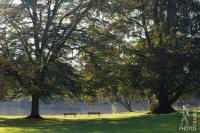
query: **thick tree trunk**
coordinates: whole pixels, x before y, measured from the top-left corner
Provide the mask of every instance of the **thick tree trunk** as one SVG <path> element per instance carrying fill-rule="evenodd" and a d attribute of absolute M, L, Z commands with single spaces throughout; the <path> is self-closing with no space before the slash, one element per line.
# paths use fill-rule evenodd
<path fill-rule="evenodd" d="M 164 93 L 160 93 L 158 97 L 157 98 L 158 102 L 157 105 L 156 105 L 152 108 L 151 113 L 156 114 L 166 114 L 175 112 L 175 111 L 172 107 L 173 102 L 170 100 L 169 100 L 168 96 Z"/>
<path fill-rule="evenodd" d="M 175 111 L 170 103 L 166 103 L 168 102 L 167 100 L 165 103 L 161 103 L 157 105 L 152 109 L 154 110 L 151 110 L 151 113 L 156 114 L 166 114 L 175 112 Z"/>
<path fill-rule="evenodd" d="M 36 119 L 41 118 L 40 114 L 39 113 L 39 94 L 38 93 L 34 93 L 33 95 L 32 93 L 32 99 L 31 114 L 27 117 L 31 119 Z"/>

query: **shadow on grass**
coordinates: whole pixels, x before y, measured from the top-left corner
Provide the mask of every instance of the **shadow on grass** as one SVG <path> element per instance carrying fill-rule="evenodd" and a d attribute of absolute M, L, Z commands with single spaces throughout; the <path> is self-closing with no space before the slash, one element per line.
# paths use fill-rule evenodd
<path fill-rule="evenodd" d="M 2 130 L 1 133 L 19 133 L 24 132 L 24 133 L 28 132 L 33 133 L 56 133 L 54 132 L 61 133 L 170 133 L 178 133 L 178 125 L 181 119 L 177 113 L 172 113 L 174 114 L 162 115 L 146 115 L 138 117 L 125 118 L 117 119 L 101 119 L 83 120 L 79 119 L 77 120 L 57 119 L 57 118 L 38 120 L 32 120 L 23 118 L 15 119 L 9 119 L 4 117 L 0 117 L 0 130 L 2 126 Z"/>

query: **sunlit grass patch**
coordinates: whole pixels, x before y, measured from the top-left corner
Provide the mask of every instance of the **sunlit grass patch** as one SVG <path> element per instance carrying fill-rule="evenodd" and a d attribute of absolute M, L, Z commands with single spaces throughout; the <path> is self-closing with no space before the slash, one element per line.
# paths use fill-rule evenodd
<path fill-rule="evenodd" d="M 25 119 L 25 116 L 20 117 L 10 116 L 0 116 L 0 133 L 162 133 L 179 133 L 178 125 L 181 120 L 179 112 L 165 115 L 154 115 L 146 114 L 146 112 L 134 112 L 132 113 L 110 114 L 102 114 L 100 118 L 97 116 L 79 115 L 75 119 L 73 116 L 65 117 L 63 115 L 55 116 L 44 116 L 44 119 L 40 120 L 35 120 Z"/>
<path fill-rule="evenodd" d="M 91 120 L 100 119 L 118 119 L 127 118 L 134 117 L 138 117 L 142 116 L 147 115 L 146 112 L 136 112 L 132 113 L 125 113 L 109 114 L 101 114 L 100 117 L 97 115 L 91 115 L 90 118 L 88 114 L 81 115 L 79 114 L 77 114 L 75 118 L 72 114 L 72 116 L 56 115 L 52 116 L 52 115 L 47 116 L 49 115 L 43 116 L 43 117 L 47 119 L 55 118 L 58 119 L 62 119 L 67 120 L 65 119 L 74 120 L 89 120 L 93 119 Z"/>

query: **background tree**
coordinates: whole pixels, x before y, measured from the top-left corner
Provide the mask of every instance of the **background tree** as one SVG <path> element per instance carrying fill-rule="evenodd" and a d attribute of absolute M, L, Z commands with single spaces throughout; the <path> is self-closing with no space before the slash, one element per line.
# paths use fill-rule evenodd
<path fill-rule="evenodd" d="M 110 39 L 108 42 L 105 42 L 105 38 L 101 38 L 96 44 L 97 45 L 89 46 L 82 52 L 81 58 L 82 66 L 80 72 L 82 76 L 83 74 L 84 79 L 90 83 L 91 90 L 94 92 L 92 96 L 90 96 L 89 102 L 96 103 L 96 102 L 105 103 L 109 103 L 118 102 L 122 104 L 128 111 L 133 111 L 131 105 L 134 100 L 136 101 L 144 99 L 143 95 L 139 90 L 140 75 L 140 71 L 138 71 L 137 66 L 133 67 L 135 65 L 130 58 L 125 56 L 123 52 L 122 47 L 117 44 L 119 41 L 116 41 L 117 39 L 114 39 L 116 42 L 112 42 Z M 115 38 L 118 36 L 112 36 Z M 113 44 L 107 44 L 111 42 Z"/>

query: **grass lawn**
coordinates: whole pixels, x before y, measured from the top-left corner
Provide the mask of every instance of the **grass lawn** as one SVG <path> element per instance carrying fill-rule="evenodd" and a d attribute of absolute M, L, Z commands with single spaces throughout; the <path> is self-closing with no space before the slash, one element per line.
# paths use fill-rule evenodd
<path fill-rule="evenodd" d="M 127 113 L 117 114 L 103 115 L 99 118 L 94 116 L 90 118 L 86 115 L 77 116 L 77 118 L 70 117 L 66 118 L 62 116 L 45 116 L 45 120 L 27 120 L 22 117 L 0 116 L 0 133 L 179 133 L 178 129 L 178 125 L 181 120 L 181 116 L 177 113 L 166 115 L 148 115 L 144 113 L 138 112 L 133 113 Z M 200 129 L 199 132 L 200 133 Z"/>

